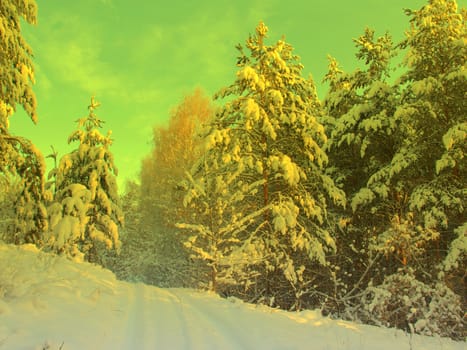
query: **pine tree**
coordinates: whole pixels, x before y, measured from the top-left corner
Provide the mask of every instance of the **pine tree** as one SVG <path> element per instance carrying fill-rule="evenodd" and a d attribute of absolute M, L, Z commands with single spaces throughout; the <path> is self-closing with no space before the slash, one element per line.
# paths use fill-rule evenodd
<path fill-rule="evenodd" d="M 420 233 L 424 240 L 433 240 L 437 249 L 446 250 L 455 236 L 454 232 L 460 233 L 459 237 L 465 239 L 466 231 L 459 228 L 466 225 L 465 203 L 467 203 L 467 164 L 465 159 L 467 130 L 466 112 L 467 108 L 465 91 L 467 91 L 466 66 L 467 49 L 466 44 L 467 35 L 466 28 L 467 12 L 465 8 L 459 11 L 455 0 L 430 0 L 427 5 L 416 11 L 407 10 L 407 14 L 410 18 L 411 27 L 402 46 L 408 50 L 404 63 L 408 70 L 400 79 L 400 83 L 405 87 L 398 113 L 410 123 L 410 128 L 406 134 L 407 140 L 413 148 L 413 152 L 416 163 L 418 180 L 414 185 L 408 200 L 409 210 L 414 213 L 414 220 L 423 228 Z M 444 255 L 438 256 L 427 255 L 430 261 L 440 261 Z M 461 255 L 464 267 L 467 261 L 467 246 Z"/>
<path fill-rule="evenodd" d="M 327 150 L 332 153 L 332 166 L 329 170 L 335 177 L 338 182 L 352 198 L 360 188 L 366 184 L 370 175 L 388 161 L 392 155 L 395 141 L 392 136 L 395 132 L 397 126 L 392 116 L 396 107 L 396 92 L 387 80 L 391 71 L 390 60 L 395 54 L 391 37 L 388 33 L 375 39 L 373 30 L 367 28 L 364 34 L 354 41 L 357 47 L 357 58 L 364 61 L 366 66 L 364 70 L 358 69 L 352 73 L 346 73 L 341 70 L 336 59 L 329 57 L 329 70 L 324 80 L 331 85 L 324 101 L 326 116 L 324 120 L 331 138 L 326 146 Z"/>
<path fill-rule="evenodd" d="M 195 198 L 204 198 L 204 209 L 197 213 L 193 225 L 209 226 L 213 220 L 217 228 L 205 231 L 205 238 L 215 233 L 218 247 L 211 245 L 209 249 L 200 238 L 200 230 L 190 226 L 192 234 L 187 244 L 202 258 L 213 264 L 212 256 L 205 256 L 206 250 L 219 252 L 220 260 L 216 263 L 216 270 L 244 266 L 249 275 L 263 273 L 260 289 L 265 288 L 264 296 L 271 297 L 279 294 L 271 279 L 277 278 L 294 297 L 282 304 L 290 306 L 299 299 L 301 285 L 305 284 L 303 276 L 312 261 L 325 265 L 327 260 L 326 256 L 335 250 L 335 242 L 327 228 L 327 197 L 339 203 L 343 203 L 343 193 L 334 186 L 333 181 L 322 171 L 328 159 L 322 147 L 326 139 L 323 127 L 318 120 L 323 112 L 312 80 L 301 77 L 302 66 L 299 62 L 299 58 L 292 53 L 292 47 L 281 39 L 274 45 L 265 45 L 268 28 L 261 22 L 246 43 L 248 54 L 238 45 L 239 53 L 237 79 L 232 85 L 220 91 L 216 97 L 228 99 L 217 114 L 206 137 L 206 151 L 192 175 L 193 179 L 187 199 L 187 205 Z M 250 278 L 245 281 L 247 285 L 255 282 Z M 218 211 L 213 219 L 211 214 Z"/>
<path fill-rule="evenodd" d="M 123 217 L 120 205 L 116 180 L 117 171 L 110 148 L 112 142 L 110 130 L 106 136 L 101 134 L 99 130 L 104 122 L 95 115 L 95 109 L 100 105 L 92 98 L 89 107 L 89 115 L 78 120 L 78 129 L 72 133 L 68 139 L 68 143 L 79 142 L 78 148 L 61 158 L 56 174 L 56 194 L 53 202 L 49 207 L 51 233 L 49 242 L 55 250 L 75 256 L 84 255 L 84 259 L 95 262 L 99 262 L 99 254 L 103 248 L 110 249 L 120 249 L 120 243 L 118 233 L 118 227 L 123 225 Z"/>
<path fill-rule="evenodd" d="M 391 59 L 396 53 L 392 39 L 388 33 L 376 38 L 373 30 L 367 28 L 361 36 L 354 40 L 357 50 L 356 57 L 366 65 L 350 73 L 343 72 L 334 58 L 329 58 L 329 70 L 325 78 L 329 85 L 329 90 L 324 101 L 326 116 L 323 120 L 330 137 L 325 147 L 331 161 L 327 170 L 339 186 L 345 191 L 349 205 L 343 210 L 335 207 L 336 232 L 339 252 L 333 262 L 338 267 L 335 272 L 336 292 L 334 296 L 338 305 L 330 305 L 334 312 L 339 311 L 342 305 L 348 302 L 365 287 L 371 277 L 378 276 L 374 271 L 380 268 L 383 275 L 386 268 L 391 269 L 394 264 L 385 262 L 382 267 L 375 264 L 382 253 L 370 248 L 382 232 L 389 230 L 392 217 L 398 213 L 398 203 L 392 200 L 397 197 L 390 194 L 387 188 L 372 176 L 390 163 L 402 139 L 398 133 L 400 122 L 394 116 L 398 103 L 398 89 L 389 82 L 391 70 Z"/>
<path fill-rule="evenodd" d="M 433 274 L 440 271 L 438 276 L 443 284 L 450 286 L 462 299 L 464 311 L 467 304 L 467 286 L 465 273 L 467 264 L 467 221 L 465 207 L 467 200 L 467 164 L 465 159 L 467 131 L 466 113 L 467 107 L 465 91 L 467 91 L 466 64 L 467 51 L 466 44 L 467 35 L 466 28 L 467 12 L 465 8 L 459 10 L 455 0 L 430 0 L 427 5 L 416 11 L 406 11 L 411 23 L 411 27 L 402 46 L 408 50 L 405 61 L 406 72 L 400 80 L 404 87 L 399 113 L 408 120 L 411 126 L 411 132 L 407 134 L 407 139 L 413 147 L 413 152 L 416 156 L 417 178 L 408 200 L 408 206 L 413 215 L 415 224 L 420 228 L 418 232 L 426 247 L 420 261 L 422 266 L 435 263 L 437 268 L 429 271 Z M 461 334 L 465 339 L 465 318 Z"/>
<path fill-rule="evenodd" d="M 332 132 L 329 147 L 333 149 L 332 162 L 351 201 L 351 209 L 360 216 L 365 215 L 368 226 L 379 226 L 374 248 L 393 256 L 402 265 L 418 260 L 431 242 L 438 241 L 442 230 L 451 230 L 465 221 L 462 204 L 465 200 L 465 183 L 461 172 L 466 170 L 463 161 L 465 130 L 465 104 L 462 92 L 465 88 L 465 58 L 462 37 L 466 36 L 461 17 L 453 1 L 435 1 L 417 11 L 407 11 L 412 17 L 412 28 L 406 40 L 398 46 L 409 49 L 404 66 L 409 70 L 392 86 L 382 79 L 390 71 L 382 70 L 376 77 L 372 72 L 379 71 L 373 67 L 385 67 L 388 58 L 392 55 L 390 41 L 385 50 L 380 50 L 383 37 L 373 42 L 368 34 L 358 39 L 359 57 L 364 58 L 369 66 L 366 72 L 358 71 L 351 75 L 338 72 L 333 61 L 328 78 L 331 84 L 331 91 L 325 103 L 329 114 L 339 117 L 330 119 Z M 369 49 L 373 51 L 373 56 L 364 53 Z"/>
<path fill-rule="evenodd" d="M 225 291 L 226 286 L 244 285 L 247 289 L 251 284 L 251 280 L 258 276 L 258 272 L 248 268 L 254 262 L 259 263 L 262 259 L 257 253 L 253 242 L 245 237 L 245 230 L 254 229 L 253 225 L 256 219 L 265 213 L 269 207 L 247 214 L 243 212 L 244 201 L 246 196 L 255 196 L 258 191 L 259 182 L 249 185 L 238 179 L 241 173 L 237 172 L 233 168 L 227 169 L 224 164 L 220 165 L 215 162 L 211 163 L 204 155 L 194 166 L 191 172 L 194 176 L 188 173 L 184 186 L 188 191 L 184 199 L 184 204 L 191 213 L 191 223 L 178 223 L 177 227 L 189 231 L 190 235 L 184 242 L 185 246 L 193 253 L 191 258 L 202 260 L 201 265 L 197 265 L 193 277 L 199 280 L 201 287 L 220 292 Z M 226 176 L 218 176 L 220 172 L 225 173 L 232 172 Z"/>
<path fill-rule="evenodd" d="M 19 103 L 35 124 L 37 121 L 35 96 L 32 90 L 32 84 L 34 80 L 34 72 L 32 60 L 32 50 L 22 36 L 21 31 L 21 18 L 33 25 L 36 21 L 37 7 L 35 1 L 15 0 L 5 0 L 0 3 L 0 143 L 0 173 L 6 176 L 17 176 L 21 179 L 17 197 L 13 200 L 16 214 L 15 224 L 6 239 L 10 242 L 20 243 L 29 242 L 39 242 L 42 234 L 47 228 L 46 212 L 43 204 L 44 196 L 44 183 L 45 163 L 41 154 L 29 140 L 9 134 L 9 119 L 16 109 Z"/>
<path fill-rule="evenodd" d="M 465 171 L 465 93 L 466 89 L 465 68 L 465 9 L 459 13 L 455 1 L 433 0 L 417 11 L 406 10 L 412 24 L 405 40 L 396 47 L 406 53 L 402 67 L 405 72 L 393 83 L 388 83 L 388 60 L 394 53 L 392 43 L 383 37 L 375 40 L 370 30 L 357 40 L 358 57 L 365 59 L 366 70 L 348 74 L 340 71 L 332 59 L 327 79 L 330 83 L 330 92 L 325 101 L 326 110 L 331 117 L 327 119 L 331 136 L 328 147 L 335 180 L 343 186 L 350 200 L 352 212 L 344 213 L 351 218 L 344 229 L 358 238 L 349 244 L 351 260 L 362 263 L 354 264 L 362 277 L 353 280 L 357 285 L 350 286 L 355 294 L 372 279 L 365 293 L 364 307 L 377 304 L 378 295 L 373 286 L 378 285 L 391 300 L 380 306 L 389 315 L 395 304 L 402 302 L 403 286 L 399 282 L 411 280 L 409 286 L 421 285 L 431 294 L 430 298 L 444 304 L 436 315 L 437 319 L 461 320 L 462 315 L 450 311 L 459 309 L 459 298 L 435 293 L 446 288 L 438 288 L 437 273 L 443 266 L 446 271 L 455 270 L 457 294 L 465 295 L 465 281 L 462 288 L 466 260 L 465 229 L 466 176 Z M 414 328 L 418 317 L 425 318 L 429 315 L 406 315 Z M 385 257 L 376 263 L 375 255 Z M 398 322 L 396 317 L 390 320 L 394 326 Z M 451 244 L 452 249 L 446 258 L 446 252 Z M 426 269 L 433 264 L 439 268 Z M 427 310 L 437 307 L 429 304 Z"/>

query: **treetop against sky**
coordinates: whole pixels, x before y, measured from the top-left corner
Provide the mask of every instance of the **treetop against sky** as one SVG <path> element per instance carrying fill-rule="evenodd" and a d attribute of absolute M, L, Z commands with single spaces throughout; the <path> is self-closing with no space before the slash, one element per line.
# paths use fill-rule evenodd
<path fill-rule="evenodd" d="M 285 4 L 281 1 L 242 0 L 222 3 L 211 1 L 192 2 L 135 0 L 130 2 L 121 0 L 84 0 L 73 2 L 54 0 L 44 1 L 38 0 L 38 23 L 35 27 L 23 23 L 22 29 L 26 39 L 33 49 L 36 81 L 34 88 L 38 102 L 38 125 L 34 125 L 21 109 L 12 117 L 10 131 L 31 139 L 46 156 L 53 144 L 61 156 L 77 145 L 67 145 L 67 136 L 75 127 L 75 121 L 86 115 L 90 97 L 94 95 L 103 105 L 95 112 L 106 122 L 104 129 L 111 129 L 115 141 L 112 147 L 119 173 L 120 187 L 126 178 L 134 178 L 139 172 L 141 160 L 151 149 L 153 125 L 163 125 L 168 121 L 171 109 L 196 87 L 202 87 L 209 96 L 222 87 L 231 84 L 235 79 L 237 51 L 234 46 L 245 41 L 261 19 L 269 28 L 270 44 L 284 36 L 301 58 L 305 75 L 312 74 L 317 83 L 320 96 L 324 97 L 326 86 L 319 85 L 327 70 L 327 55 L 335 56 L 346 71 L 356 68 L 355 50 L 352 40 L 362 34 L 365 27 L 374 28 L 379 35 L 388 30 L 398 41 L 409 26 L 408 19 L 403 12 L 404 8 L 418 9 L 426 2 L 422 0 L 378 0 L 290 1 Z"/>

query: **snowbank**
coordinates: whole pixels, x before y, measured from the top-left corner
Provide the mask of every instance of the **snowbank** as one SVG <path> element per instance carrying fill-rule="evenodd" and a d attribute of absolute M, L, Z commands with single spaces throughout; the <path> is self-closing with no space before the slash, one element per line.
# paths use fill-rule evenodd
<path fill-rule="evenodd" d="M 292 313 L 244 303 L 236 299 L 222 299 L 215 295 L 199 291 L 178 289 L 162 289 L 142 284 L 134 284 L 118 281 L 110 271 L 88 263 L 76 263 L 63 258 L 41 252 L 32 245 L 14 246 L 0 244 L 0 349 L 100 350 L 107 349 L 274 349 L 399 349 L 431 349 L 435 350 L 465 349 L 465 343 L 458 343 L 445 339 L 416 336 L 411 337 L 400 331 L 355 324 L 322 317 L 319 312 L 311 311 Z"/>

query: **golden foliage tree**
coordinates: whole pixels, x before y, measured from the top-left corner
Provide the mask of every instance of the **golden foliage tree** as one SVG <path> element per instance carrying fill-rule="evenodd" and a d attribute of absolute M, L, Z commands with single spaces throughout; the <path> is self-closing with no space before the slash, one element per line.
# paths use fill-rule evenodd
<path fill-rule="evenodd" d="M 184 178 L 185 172 L 190 170 L 199 153 L 197 146 L 198 142 L 196 136 L 197 131 L 213 114 L 213 108 L 209 100 L 199 88 L 191 94 L 185 97 L 181 103 L 173 110 L 167 127 L 158 126 L 153 129 L 153 149 L 150 155 L 143 160 L 141 175 L 142 208 L 146 218 L 146 222 L 152 218 L 158 217 L 158 219 L 165 218 L 158 223 L 162 225 L 169 225 L 173 222 L 174 216 L 181 215 L 179 211 L 182 206 L 175 205 L 183 199 L 177 190 L 178 183 Z"/>
<path fill-rule="evenodd" d="M 141 172 L 141 229 L 138 235 L 145 236 L 152 249 L 153 259 L 150 275 L 144 277 L 148 282 L 160 285 L 179 285 L 183 279 L 180 272 L 186 268 L 186 254 L 177 233 L 174 224 L 186 215 L 183 200 L 184 193 L 180 188 L 180 182 L 184 179 L 184 175 L 192 166 L 200 153 L 199 146 L 202 139 L 197 137 L 198 132 L 214 113 L 213 107 L 210 100 L 200 89 L 196 89 L 194 92 L 184 97 L 180 104 L 172 111 L 168 126 L 156 126 L 153 131 L 153 151 L 143 160 Z"/>

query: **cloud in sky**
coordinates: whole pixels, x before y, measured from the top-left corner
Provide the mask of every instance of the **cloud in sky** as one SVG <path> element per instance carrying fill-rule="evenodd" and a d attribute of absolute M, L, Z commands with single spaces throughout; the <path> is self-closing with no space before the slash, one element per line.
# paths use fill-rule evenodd
<path fill-rule="evenodd" d="M 189 16 L 176 18 L 168 23 L 160 23 L 156 20 L 151 22 L 131 23 L 120 13 L 115 19 L 121 27 L 111 27 L 111 13 L 107 11 L 102 21 L 96 21 L 98 8 L 89 5 L 90 16 L 86 16 L 83 7 L 73 12 L 64 7 L 55 12 L 42 23 L 40 39 L 36 37 L 33 46 L 38 48 L 40 65 L 43 74 L 55 81 L 61 81 L 88 94 L 105 95 L 128 102 L 144 102 L 175 92 L 193 87 L 204 81 L 213 85 L 206 87 L 213 92 L 221 87 L 216 81 L 226 79 L 225 84 L 229 84 L 233 75 L 235 58 L 237 53 L 234 46 L 246 38 L 246 33 L 239 30 L 239 26 L 244 27 L 247 21 L 252 33 L 260 15 L 266 16 L 266 10 L 259 0 L 242 9 L 232 3 L 213 9 L 207 7 L 212 5 L 202 1 Z M 114 7 L 120 6 L 109 1 L 101 0 L 101 2 Z"/>
<path fill-rule="evenodd" d="M 161 72 L 160 77 L 162 84 L 175 84 L 179 86 L 185 82 L 191 85 L 196 81 L 188 82 L 194 78 L 198 81 L 208 82 L 212 81 L 217 82 L 223 78 L 232 77 L 235 69 L 235 58 L 237 54 L 235 47 L 236 43 L 243 43 L 249 34 L 238 28 L 250 27 L 250 32 L 254 32 L 255 27 L 259 20 L 258 18 L 266 17 L 269 10 L 262 5 L 259 0 L 251 3 L 243 9 L 239 9 L 237 4 L 226 3 L 214 8 L 206 8 L 213 5 L 202 1 L 189 18 L 180 18 L 167 24 L 153 23 L 142 24 L 134 34 L 134 40 L 132 40 L 131 57 L 132 62 L 142 67 L 147 67 L 156 73 Z M 229 79 L 226 84 L 232 83 Z M 216 89 L 222 87 L 216 85 Z"/>
<path fill-rule="evenodd" d="M 54 77 L 54 80 L 61 80 L 87 91 L 103 90 L 116 85 L 118 81 L 111 67 L 104 62 L 101 57 L 102 47 L 102 43 L 98 35 L 95 35 L 96 31 L 95 25 L 91 23 L 87 23 L 83 26 L 83 19 L 69 14 L 66 16 L 60 13 L 49 19 L 49 23 L 44 28 L 40 40 L 37 44 L 40 59 L 44 70 L 47 70 L 47 75 Z"/>
<path fill-rule="evenodd" d="M 104 128 L 113 130 L 116 161 L 126 165 L 120 167 L 122 177 L 136 173 L 131 167 L 139 166 L 139 161 L 148 151 L 152 128 L 155 124 L 162 125 L 168 121 L 171 109 L 196 87 L 201 86 L 209 95 L 232 83 L 235 78 L 237 52 L 235 44 L 243 44 L 261 19 L 270 29 L 270 44 L 284 35 L 296 51 L 305 67 L 304 74 L 312 73 L 318 85 L 327 68 L 326 54 L 334 55 L 347 71 L 356 68 L 352 38 L 361 34 L 367 25 L 381 32 L 389 28 L 395 36 L 401 35 L 408 24 L 403 14 L 402 7 L 418 8 L 426 0 L 412 0 L 409 6 L 406 0 L 394 0 L 383 4 L 381 0 L 361 0 L 354 2 L 339 0 L 330 2 L 318 1 L 289 0 L 285 3 L 279 0 L 197 1 L 164 1 L 84 0 L 76 1 L 48 0 L 39 2 L 38 26 L 24 26 L 27 40 L 34 50 L 37 82 L 35 89 L 39 98 L 39 124 L 33 128 L 27 118 L 16 118 L 13 123 L 18 133 L 30 138 L 46 153 L 50 144 L 60 147 L 75 126 L 74 121 L 87 113 L 86 107 L 92 94 L 103 104 L 97 114 L 107 121 Z"/>

